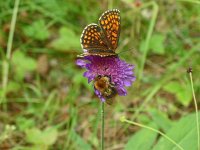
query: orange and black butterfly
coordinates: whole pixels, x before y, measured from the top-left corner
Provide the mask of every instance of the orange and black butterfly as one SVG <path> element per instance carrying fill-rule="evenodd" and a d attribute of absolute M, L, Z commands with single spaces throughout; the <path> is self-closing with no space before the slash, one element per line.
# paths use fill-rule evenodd
<path fill-rule="evenodd" d="M 99 19 L 99 25 L 93 23 L 86 26 L 82 33 L 80 41 L 81 41 L 81 45 L 84 51 L 83 55 L 81 56 L 95 55 L 103 57 L 117 55 L 115 52 L 116 48 L 117 48 L 120 34 L 120 11 L 117 9 L 111 9 L 113 10 L 108 10 L 102 14 L 100 18 Z"/>

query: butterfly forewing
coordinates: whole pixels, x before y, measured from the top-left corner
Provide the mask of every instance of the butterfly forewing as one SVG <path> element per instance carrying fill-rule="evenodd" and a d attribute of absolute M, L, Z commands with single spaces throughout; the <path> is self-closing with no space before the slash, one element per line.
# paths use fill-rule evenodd
<path fill-rule="evenodd" d="M 102 15 L 99 20 L 99 23 L 102 30 L 104 34 L 105 39 L 106 37 L 107 44 L 110 50 L 111 48 L 114 52 L 118 45 L 118 42 L 120 34 L 120 11 L 116 9 L 112 9 L 114 10 L 109 10 L 102 14 Z"/>

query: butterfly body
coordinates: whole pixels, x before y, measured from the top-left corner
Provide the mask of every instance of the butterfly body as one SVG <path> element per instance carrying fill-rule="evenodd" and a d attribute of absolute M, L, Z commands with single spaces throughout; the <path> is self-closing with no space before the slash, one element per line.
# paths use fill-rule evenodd
<path fill-rule="evenodd" d="M 81 56 L 95 55 L 103 57 L 118 55 L 115 53 L 116 47 L 117 49 L 119 39 L 120 31 L 120 11 L 116 9 L 111 9 L 113 10 L 109 10 L 103 13 L 99 19 L 99 25 L 97 24 L 92 23 L 85 27 L 82 33 L 80 41 L 81 43 L 82 49 L 83 47 L 84 52 Z"/>

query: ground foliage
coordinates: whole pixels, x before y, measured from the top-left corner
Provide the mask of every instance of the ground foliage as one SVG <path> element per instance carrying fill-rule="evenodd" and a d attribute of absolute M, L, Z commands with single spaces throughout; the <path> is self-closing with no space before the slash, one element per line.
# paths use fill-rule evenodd
<path fill-rule="evenodd" d="M 100 14 L 109 8 L 118 8 L 121 12 L 121 35 L 117 51 L 120 57 L 130 63 L 135 65 L 135 74 L 137 78 L 132 87 L 128 88 L 128 95 L 124 97 L 116 97 L 112 106 L 106 105 L 105 124 L 105 143 L 106 149 L 135 149 L 146 150 L 151 149 L 160 150 L 179 149 L 161 137 L 151 131 L 123 123 L 118 120 L 123 115 L 130 119 L 161 130 L 186 149 L 195 150 L 197 146 L 195 125 L 194 107 L 189 77 L 186 71 L 188 67 L 192 65 L 195 92 L 198 101 L 200 94 L 200 80 L 199 76 L 200 68 L 200 4 L 190 1 L 175 1 L 171 0 L 145 1 L 119 0 L 114 1 L 70 0 L 33 0 L 21 0 L 18 13 L 12 48 L 11 58 L 9 62 L 9 69 L 6 99 L 1 99 L 0 114 L 0 149 L 21 149 L 26 150 L 65 149 L 75 150 L 80 148 L 86 150 L 100 148 L 100 100 L 94 95 L 93 88 L 82 75 L 84 71 L 75 65 L 76 56 L 82 52 L 79 39 L 83 29 L 89 23 L 97 23 Z M 3 79 L 3 63 L 6 59 L 7 44 L 14 4 L 14 0 L 0 1 L 0 58 L 0 75 Z M 0 83 L 0 94 L 4 90 Z M 144 61 L 144 68 L 141 66 Z"/>

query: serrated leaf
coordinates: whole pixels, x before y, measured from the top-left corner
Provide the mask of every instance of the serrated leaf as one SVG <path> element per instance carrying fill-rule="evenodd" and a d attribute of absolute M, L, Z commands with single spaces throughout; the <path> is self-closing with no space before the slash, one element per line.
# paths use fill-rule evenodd
<path fill-rule="evenodd" d="M 47 39 L 49 36 L 49 32 L 45 24 L 44 20 L 38 20 L 34 22 L 30 25 L 24 27 L 23 30 L 26 36 L 27 36 L 34 39 L 42 41 L 43 40 Z"/>
<path fill-rule="evenodd" d="M 172 139 L 177 143 L 182 146 L 184 150 L 197 150 L 197 144 L 198 146 L 197 139 L 197 135 L 196 122 L 196 118 L 195 114 L 190 114 L 182 118 L 176 123 L 175 122 L 174 126 L 165 134 Z M 163 137 L 161 137 L 156 145 L 153 150 L 180 150 L 179 148 L 175 146 L 175 145 L 165 138 Z M 199 120 L 200 122 L 200 118 L 199 116 Z M 199 115 L 200 117 L 200 112 Z"/>
<path fill-rule="evenodd" d="M 125 150 L 150 150 L 156 139 L 157 135 L 157 133 L 147 129 L 142 129 L 139 131 L 129 139 L 128 143 L 125 146 Z M 148 125 L 154 128 L 157 128 L 156 124 L 152 123 L 150 124 L 152 125 Z"/>
<path fill-rule="evenodd" d="M 68 50 L 80 48 L 80 43 L 79 39 L 80 37 L 76 35 L 75 34 L 72 30 L 68 28 L 62 27 L 59 31 L 59 38 L 53 41 L 50 45 L 57 50 L 66 51 Z"/>

